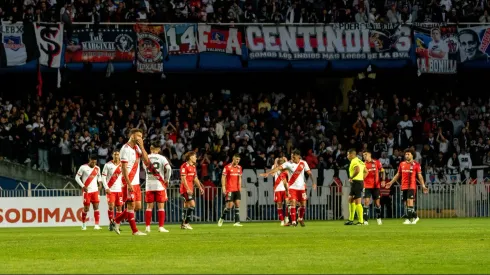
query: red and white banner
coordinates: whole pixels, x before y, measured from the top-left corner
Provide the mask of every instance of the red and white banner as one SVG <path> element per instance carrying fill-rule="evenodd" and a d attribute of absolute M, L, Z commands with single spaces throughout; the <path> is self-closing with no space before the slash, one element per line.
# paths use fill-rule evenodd
<path fill-rule="evenodd" d="M 0 228 L 11 227 L 48 227 L 71 226 L 81 226 L 81 218 L 83 210 L 83 200 L 82 196 L 71 196 L 67 197 L 44 197 L 0 198 Z M 108 209 L 107 200 L 105 196 L 100 196 L 100 202 L 99 206 L 100 216 L 100 225 L 109 225 L 109 222 L 107 213 Z M 87 226 L 94 226 L 93 210 L 92 206 L 88 215 Z"/>

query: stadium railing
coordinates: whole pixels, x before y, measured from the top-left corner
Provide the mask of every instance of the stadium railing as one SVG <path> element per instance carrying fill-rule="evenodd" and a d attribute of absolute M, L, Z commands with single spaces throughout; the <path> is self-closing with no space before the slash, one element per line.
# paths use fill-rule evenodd
<path fill-rule="evenodd" d="M 420 188 L 416 194 L 416 208 L 420 218 L 489 217 L 490 207 L 490 185 L 484 182 L 474 184 L 457 183 L 445 184 L 427 184 L 429 192 L 425 195 Z M 347 183 L 342 186 L 320 186 L 315 190 L 307 188 L 308 198 L 306 216 L 306 220 L 337 220 L 347 218 L 347 202 L 350 188 Z M 278 221 L 277 208 L 274 202 L 273 192 L 265 191 L 261 188 L 244 185 L 242 192 L 242 203 L 240 211 L 240 221 Z M 196 195 L 196 211 L 192 222 L 217 222 L 224 207 L 223 196 L 219 187 L 211 188 L 206 186 L 204 195 Z M 45 189 L 41 188 L 31 189 L 27 188 L 12 190 L 0 190 L 0 197 L 6 197 L 24 199 L 28 197 L 73 197 L 73 200 L 80 200 L 81 208 L 81 190 L 67 185 L 67 189 Z M 391 188 L 391 194 L 382 198 L 382 218 L 401 218 L 404 213 L 404 208 L 400 186 L 396 185 Z M 176 223 L 180 222 L 182 210 L 182 200 L 180 196 L 178 187 L 170 187 L 167 192 L 168 200 L 165 206 L 167 223 Z M 144 203 L 143 209 L 137 212 L 137 218 L 138 222 L 144 222 Z M 370 217 L 372 220 L 374 213 L 373 204 L 370 205 Z M 154 216 L 153 220 L 157 222 L 156 211 L 153 211 Z M 233 219 L 233 214 L 228 217 L 229 222 Z M 100 196 L 105 196 L 103 189 Z M 145 193 L 142 193 L 144 202 Z"/>

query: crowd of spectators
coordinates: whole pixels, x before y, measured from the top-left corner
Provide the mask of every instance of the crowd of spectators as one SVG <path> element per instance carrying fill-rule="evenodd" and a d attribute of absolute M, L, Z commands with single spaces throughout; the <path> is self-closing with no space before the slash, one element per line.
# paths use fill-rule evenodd
<path fill-rule="evenodd" d="M 486 99 L 459 98 L 450 94 L 435 94 L 424 102 L 414 102 L 412 98 L 395 94 L 372 93 L 372 89 L 358 90 L 355 85 L 348 94 L 348 109 L 343 113 L 338 105 L 328 106 L 318 101 L 322 96 L 313 94 L 309 96 L 276 92 L 268 94 L 256 93 L 237 93 L 231 90 L 209 93 L 182 91 L 143 94 L 138 91 L 128 99 L 120 99 L 121 94 L 111 93 L 101 94 L 98 99 L 86 100 L 82 97 L 56 97 L 51 94 L 26 100 L 0 100 L 0 158 L 25 164 L 35 169 L 72 176 L 79 166 L 85 163 L 89 155 L 97 154 L 101 166 L 111 159 L 111 154 L 125 143 L 128 131 L 132 128 L 141 128 L 145 131 L 147 147 L 152 141 L 160 141 L 163 155 L 169 158 L 172 166 L 177 169 L 183 163 L 182 156 L 186 151 L 194 150 L 198 152 L 198 170 L 201 178 L 209 177 L 212 181 L 219 182 L 221 170 L 236 152 L 242 155 L 241 164 L 244 168 L 261 169 L 272 166 L 275 158 L 279 156 L 289 156 L 293 148 L 298 148 L 311 168 L 340 170 L 347 166 L 346 149 L 357 148 L 359 153 L 367 149 L 372 150 L 375 158 L 379 158 L 385 168 L 397 168 L 404 155 L 400 151 L 412 146 L 418 149 L 416 159 L 421 163 L 424 170 L 431 169 L 440 172 L 459 173 L 477 165 L 490 165 L 490 101 Z"/>
<path fill-rule="evenodd" d="M 373 0 L 290 0 L 179 0 L 40 0 L 0 0 L 0 21 L 55 22 L 63 22 L 67 24 L 74 22 L 197 22 L 224 23 L 244 23 L 248 22 L 263 23 L 343 23 L 347 22 L 368 23 L 376 22 L 399 23 L 426 22 L 446 22 L 450 23 L 467 22 L 489 22 L 488 10 L 490 9 L 490 1 L 480 0 Z"/>

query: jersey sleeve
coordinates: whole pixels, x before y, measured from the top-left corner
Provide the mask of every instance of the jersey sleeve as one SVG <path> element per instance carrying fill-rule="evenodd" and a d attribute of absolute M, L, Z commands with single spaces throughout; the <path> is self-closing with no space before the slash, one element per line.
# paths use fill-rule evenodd
<path fill-rule="evenodd" d="M 187 176 L 186 164 L 185 166 L 185 164 L 181 166 L 180 171 L 181 176 Z"/>
<path fill-rule="evenodd" d="M 311 170 L 309 166 L 305 160 L 304 162 L 304 171 L 307 172 Z"/>
<path fill-rule="evenodd" d="M 223 176 L 227 176 L 228 174 L 228 165 L 224 167 L 222 174 Z"/>
<path fill-rule="evenodd" d="M 121 150 L 120 153 L 120 158 L 122 163 L 128 163 L 129 159 L 129 153 L 128 146 L 126 145 L 124 145 Z"/>
<path fill-rule="evenodd" d="M 401 162 L 398 167 L 398 172 L 400 175 L 401 177 L 402 173 L 402 165 L 405 163 Z"/>
<path fill-rule="evenodd" d="M 289 162 L 286 162 L 281 165 L 280 166 L 284 169 L 291 171 L 293 171 L 292 166 L 293 165 Z"/>
<path fill-rule="evenodd" d="M 83 182 L 82 182 L 81 178 L 83 174 L 84 168 L 83 170 L 84 166 L 82 165 L 78 170 L 76 176 L 75 175 L 75 180 L 79 186 L 83 188 L 84 186 Z"/>
<path fill-rule="evenodd" d="M 97 182 L 103 182 L 102 175 L 101 176 L 101 171 L 100 167 L 98 167 L 99 169 L 98 168 L 97 178 Z"/>
<path fill-rule="evenodd" d="M 376 160 L 376 164 L 378 172 L 379 171 L 384 171 L 384 169 L 380 161 L 378 160 Z"/>
<path fill-rule="evenodd" d="M 240 173 L 239 171 L 241 177 L 243 174 L 243 169 L 240 165 Z"/>
<path fill-rule="evenodd" d="M 418 163 L 417 162 L 414 168 L 415 171 L 413 171 L 417 174 L 418 174 L 422 173 L 420 164 Z"/>
<path fill-rule="evenodd" d="M 102 176 L 105 178 L 107 175 L 109 171 L 109 164 L 108 162 L 105 166 L 104 164 L 104 167 L 102 171 Z"/>

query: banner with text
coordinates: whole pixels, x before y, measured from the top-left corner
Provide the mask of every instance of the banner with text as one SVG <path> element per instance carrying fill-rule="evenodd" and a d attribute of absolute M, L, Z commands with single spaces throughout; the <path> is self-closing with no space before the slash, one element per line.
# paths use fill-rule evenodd
<path fill-rule="evenodd" d="M 163 72 L 163 62 L 164 54 L 163 49 L 165 37 L 164 39 L 164 25 L 149 25 L 137 24 L 134 26 L 137 36 L 137 52 L 136 57 L 137 72 L 144 73 L 159 73 Z"/>
<path fill-rule="evenodd" d="M 199 52 L 206 52 L 223 53 L 235 55 L 242 55 L 242 33 L 238 27 L 222 26 L 205 24 L 207 25 L 198 25 L 198 32 L 199 33 L 198 40 L 198 46 Z"/>
<path fill-rule="evenodd" d="M 197 24 L 177 24 L 175 25 L 165 25 L 165 34 L 167 50 L 169 55 L 192 54 L 197 54 Z"/>
<path fill-rule="evenodd" d="M 246 26 L 246 41 L 250 59 L 315 60 L 390 60 L 409 59 L 411 46 L 411 29 L 409 25 L 375 23 L 369 24 L 349 23 L 309 26 Z"/>
<path fill-rule="evenodd" d="M 81 63 L 85 62 L 98 63 L 105 63 L 110 61 L 115 62 L 133 62 L 135 55 L 135 34 L 133 30 L 130 26 L 119 26 L 116 29 L 113 25 L 107 28 L 98 28 L 100 29 L 80 27 L 74 29 L 72 38 L 70 42 L 66 47 L 65 56 L 65 63 Z"/>
<path fill-rule="evenodd" d="M 480 60 L 488 61 L 490 53 L 490 25 L 483 25 L 479 26 L 467 28 L 458 28 L 458 33 L 460 49 L 460 58 L 461 62 Z"/>
<path fill-rule="evenodd" d="M 37 59 L 40 55 L 39 49 L 36 40 L 36 36 L 33 23 L 28 24 L 3 22 L 0 26 L 1 37 L 0 50 L 0 67 L 17 66 L 23 65 L 30 61 Z"/>
<path fill-rule="evenodd" d="M 413 26 L 414 30 L 416 55 L 418 68 L 421 74 L 423 73 L 455 74 L 457 71 L 457 63 L 459 58 L 457 30 L 456 26 L 447 26 L 436 23 L 421 23 Z"/>
<path fill-rule="evenodd" d="M 59 23 L 35 23 L 36 39 L 40 50 L 40 54 L 39 61 L 41 65 L 46 66 L 52 68 L 58 68 L 61 66 L 63 41 L 63 24 Z"/>
<path fill-rule="evenodd" d="M 82 196 L 68 196 L 64 197 L 20 197 L 2 198 L 0 201 L 0 228 L 5 227 L 43 227 L 66 226 L 81 226 L 82 222 L 83 202 Z M 100 196 L 99 212 L 103 214 L 100 217 L 100 225 L 109 225 L 109 220 L 106 214 L 108 209 L 106 196 Z M 89 214 L 88 218 L 87 225 L 94 225 L 93 216 Z"/>

